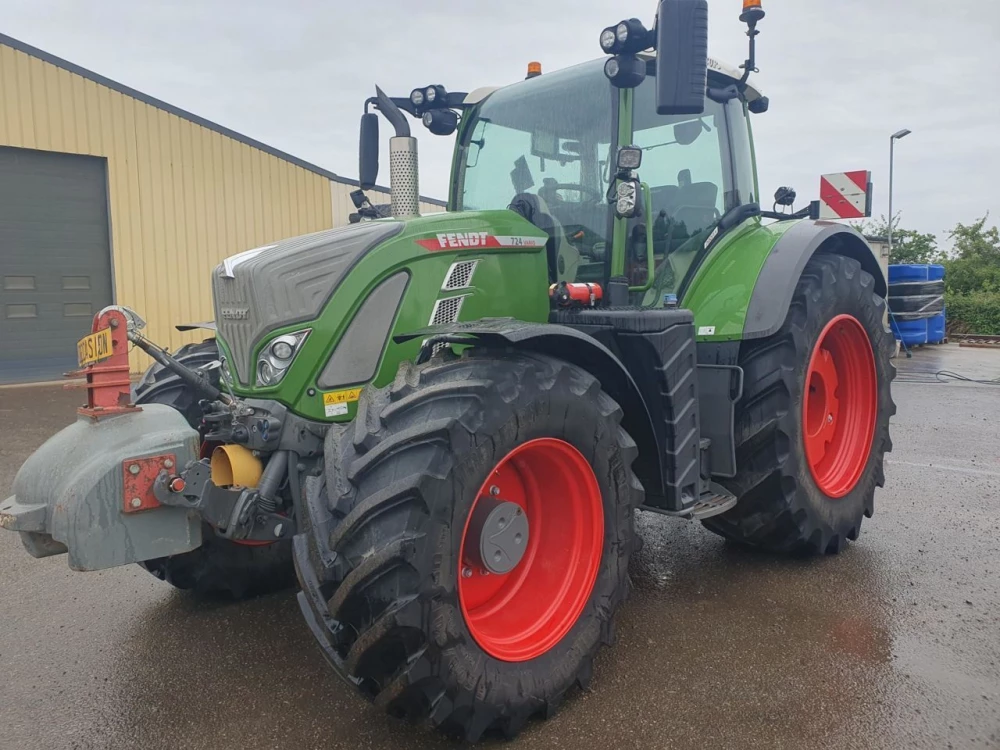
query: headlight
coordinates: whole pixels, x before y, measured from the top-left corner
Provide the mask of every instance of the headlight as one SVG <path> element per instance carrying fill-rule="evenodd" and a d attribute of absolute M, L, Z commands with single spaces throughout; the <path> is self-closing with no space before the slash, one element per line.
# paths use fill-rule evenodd
<path fill-rule="evenodd" d="M 267 386 L 274 385 L 277 381 L 275 369 L 267 360 L 260 360 L 258 363 L 257 373 L 258 385 Z"/>
<path fill-rule="evenodd" d="M 435 87 L 431 86 L 426 89 L 424 93 L 426 101 L 429 103 L 434 103 L 437 97 L 437 92 Z"/>
<path fill-rule="evenodd" d="M 282 360 L 290 360 L 294 351 L 293 344 L 285 340 L 278 339 L 271 346 L 271 353 L 275 359 Z"/>
<path fill-rule="evenodd" d="M 309 332 L 309 329 L 289 334 L 285 334 L 277 337 L 265 346 L 258 357 L 256 372 L 258 386 L 265 387 L 276 385 L 282 380 Z"/>
<path fill-rule="evenodd" d="M 633 180 L 623 180 L 617 185 L 616 192 L 615 211 L 618 216 L 622 218 L 630 218 L 636 214 L 638 189 L 637 181 Z"/>
<path fill-rule="evenodd" d="M 619 43 L 623 44 L 629 39 L 629 27 L 627 23 L 623 22 L 615 28 L 615 36 Z"/>
<path fill-rule="evenodd" d="M 620 64 L 617 57 L 612 57 L 607 60 L 604 69 L 606 77 L 610 79 L 614 79 L 618 76 L 620 69 Z"/>
<path fill-rule="evenodd" d="M 423 104 L 425 99 L 424 95 L 424 91 L 421 89 L 416 89 L 411 92 L 410 97 L 410 101 L 415 107 L 419 107 Z"/>

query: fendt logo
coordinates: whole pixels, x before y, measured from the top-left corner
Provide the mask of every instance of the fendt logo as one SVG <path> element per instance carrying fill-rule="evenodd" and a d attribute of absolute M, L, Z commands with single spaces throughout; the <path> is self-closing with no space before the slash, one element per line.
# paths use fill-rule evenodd
<path fill-rule="evenodd" d="M 488 233 L 484 232 L 469 232 L 467 233 L 441 233 L 437 234 L 437 240 L 440 248 L 478 247 L 485 247 L 487 242 Z"/>
<path fill-rule="evenodd" d="M 233 307 L 222 307 L 220 311 L 222 318 L 226 320 L 246 320 L 249 316 L 249 307 Z"/>
<path fill-rule="evenodd" d="M 416 240 L 417 244 L 431 251 L 450 249 L 477 248 L 539 248 L 545 245 L 545 238 L 529 236 L 498 236 L 492 235 L 487 232 L 456 232 L 454 233 L 438 233 L 432 237 Z"/>

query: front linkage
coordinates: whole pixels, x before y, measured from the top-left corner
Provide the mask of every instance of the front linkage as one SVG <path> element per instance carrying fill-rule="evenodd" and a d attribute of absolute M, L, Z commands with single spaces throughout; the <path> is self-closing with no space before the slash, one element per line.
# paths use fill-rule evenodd
<path fill-rule="evenodd" d="M 85 376 L 89 402 L 78 410 L 78 421 L 49 440 L 25 463 L 14 481 L 15 494 L 0 506 L 0 526 L 20 533 L 29 552 L 38 558 L 68 552 L 72 569 L 89 570 L 183 554 L 202 544 L 201 520 L 210 525 L 217 536 L 236 542 L 264 543 L 290 539 L 296 532 L 294 505 L 300 494 L 300 477 L 318 466 L 325 428 L 292 415 L 277 401 L 242 399 L 220 390 L 203 373 L 188 367 L 141 335 L 142 319 L 127 308 L 109 307 L 95 315 L 90 354 L 81 349 L 81 360 L 91 359 L 76 375 Z M 128 342 L 134 343 L 204 398 L 199 403 L 204 415 L 200 425 L 190 426 L 176 410 L 160 404 L 133 404 L 128 375 Z"/>

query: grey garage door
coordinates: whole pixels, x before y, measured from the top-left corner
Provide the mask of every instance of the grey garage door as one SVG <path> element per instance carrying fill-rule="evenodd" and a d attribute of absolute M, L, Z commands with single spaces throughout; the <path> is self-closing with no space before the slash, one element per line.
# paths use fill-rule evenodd
<path fill-rule="evenodd" d="M 93 314 L 112 302 L 112 291 L 105 159 L 59 153 L 0 147 L 0 335 L 0 383 L 55 379 L 76 366 L 76 340 L 90 332 Z"/>

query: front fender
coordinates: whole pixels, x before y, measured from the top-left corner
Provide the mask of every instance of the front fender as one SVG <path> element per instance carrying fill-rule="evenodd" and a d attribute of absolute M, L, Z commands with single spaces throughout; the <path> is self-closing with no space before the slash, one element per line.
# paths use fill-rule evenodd
<path fill-rule="evenodd" d="M 640 448 L 633 469 L 648 493 L 661 494 L 665 481 L 663 461 L 659 460 L 652 418 L 641 391 L 627 368 L 614 352 L 591 335 L 565 325 L 527 322 L 510 318 L 501 318 L 429 327 L 394 337 L 397 344 L 423 337 L 432 346 L 433 337 L 468 336 L 470 345 L 478 341 L 487 346 L 509 346 L 558 358 L 577 365 L 594 375 L 600 381 L 602 388 L 623 408 L 622 426 Z"/>

